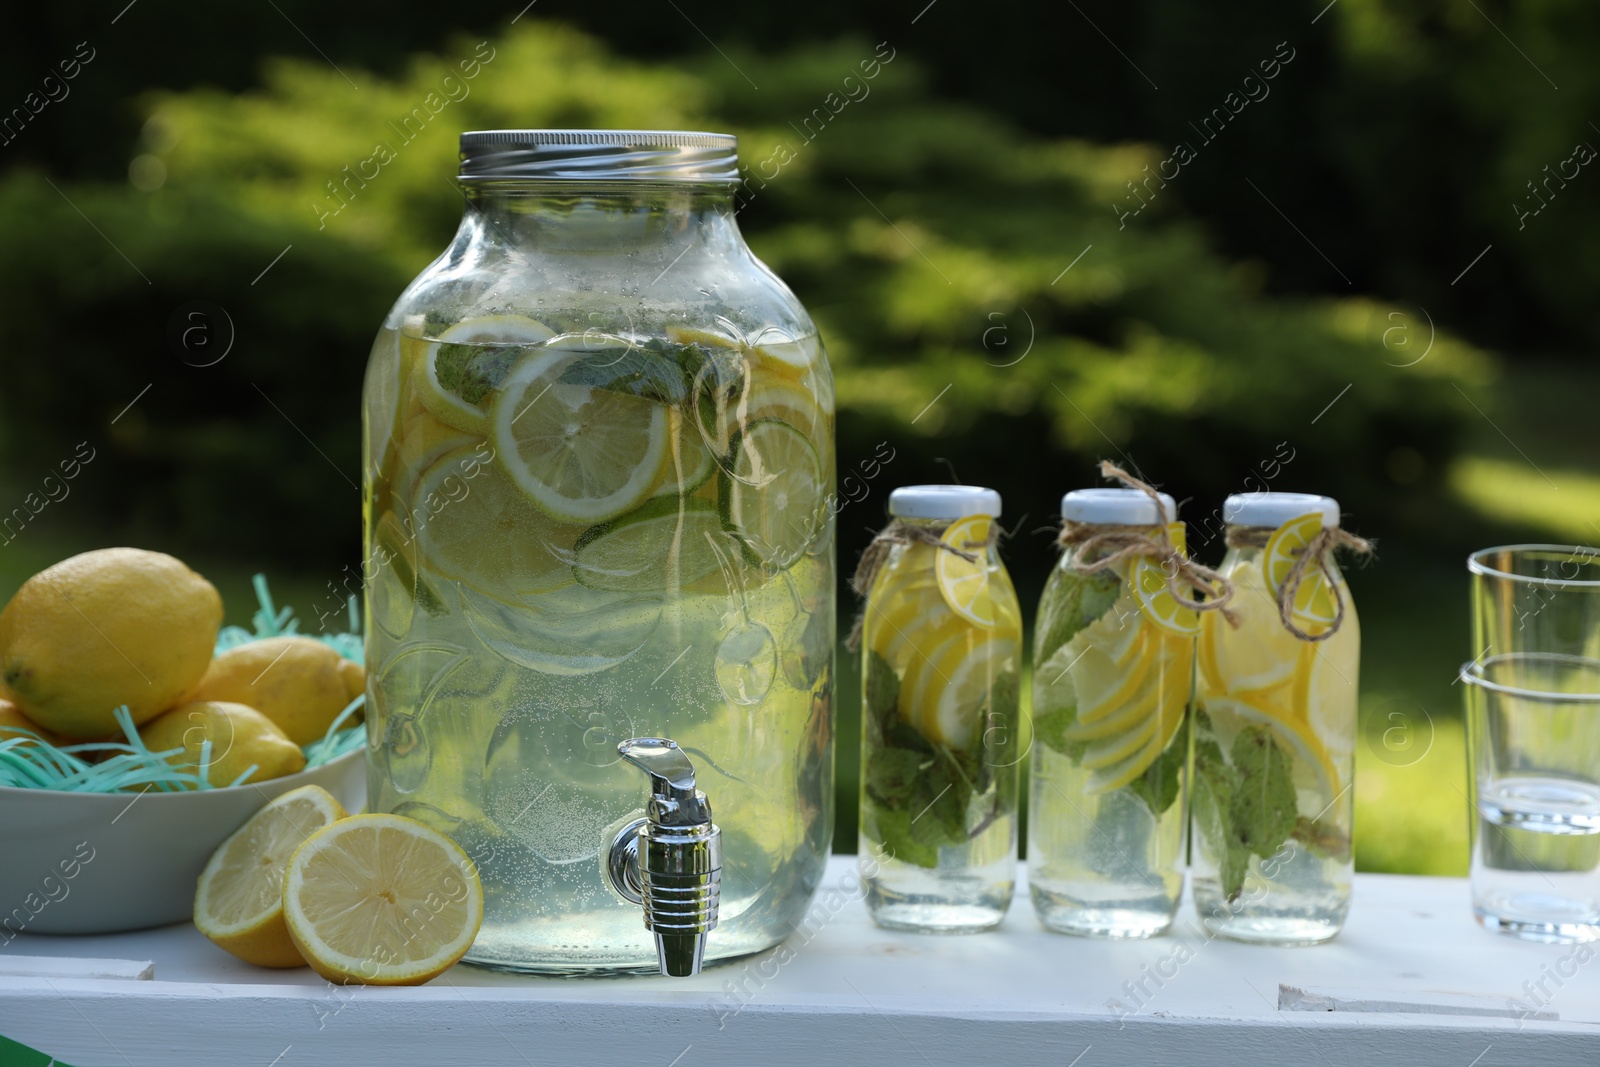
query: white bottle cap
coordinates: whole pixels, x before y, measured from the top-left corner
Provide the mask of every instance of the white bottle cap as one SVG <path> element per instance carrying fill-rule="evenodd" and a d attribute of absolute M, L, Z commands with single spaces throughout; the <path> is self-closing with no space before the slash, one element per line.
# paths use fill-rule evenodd
<path fill-rule="evenodd" d="M 983 487 L 960 485 L 918 485 L 897 488 L 890 493 L 888 509 L 891 516 L 920 519 L 952 521 L 975 515 L 998 517 L 1001 512 L 1001 498 L 998 492 Z"/>
<path fill-rule="evenodd" d="M 1159 494 L 1163 515 L 1158 516 L 1155 503 L 1144 491 L 1128 488 L 1093 488 L 1070 491 L 1064 495 L 1061 502 L 1061 516 L 1068 521 L 1095 524 L 1140 525 L 1154 525 L 1163 521 L 1169 523 L 1176 519 L 1177 509 L 1173 497 L 1164 493 Z"/>
<path fill-rule="evenodd" d="M 1333 498 L 1311 494 L 1284 492 L 1253 492 L 1227 496 L 1223 508 L 1223 517 L 1226 524 L 1275 528 L 1290 520 L 1312 512 L 1320 513 L 1325 527 L 1339 527 L 1341 518 L 1340 505 Z"/>

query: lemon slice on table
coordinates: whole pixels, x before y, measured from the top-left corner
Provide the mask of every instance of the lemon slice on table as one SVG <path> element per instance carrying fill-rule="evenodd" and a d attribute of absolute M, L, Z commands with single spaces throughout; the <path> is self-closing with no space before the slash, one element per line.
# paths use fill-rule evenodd
<path fill-rule="evenodd" d="M 738 536 L 755 562 L 782 569 L 795 562 L 827 524 L 826 506 L 827 474 L 817 453 L 806 435 L 782 420 L 768 419 L 750 425 L 735 444 L 732 462 L 723 473 L 722 503 L 726 525 Z"/>
<path fill-rule="evenodd" d="M 940 673 L 929 672 L 929 690 L 922 695 L 920 707 L 922 713 L 921 732 L 930 742 L 961 750 L 975 749 L 982 738 L 984 710 L 989 707 L 993 686 L 1008 662 L 1016 658 L 1020 642 L 1011 635 L 972 633 L 976 641 L 954 643 Z"/>
<path fill-rule="evenodd" d="M 501 599 L 546 593 L 572 585 L 573 546 L 588 527 L 555 521 L 535 507 L 502 470 L 476 450 L 467 449 L 441 457 L 420 479 L 410 518 L 421 566 L 427 571 Z"/>
<path fill-rule="evenodd" d="M 1296 716 L 1286 718 L 1262 707 L 1253 701 L 1211 696 L 1205 701 L 1205 709 L 1214 721 L 1224 722 L 1230 717 L 1245 725 L 1265 725 L 1271 728 L 1276 739 L 1293 759 L 1292 774 L 1296 785 L 1312 788 L 1327 801 L 1334 799 L 1340 787 L 1340 779 L 1333 760 L 1320 739 L 1305 720 Z"/>
<path fill-rule="evenodd" d="M 969 560 L 954 552 L 939 550 L 935 557 L 935 572 L 940 591 L 950 609 L 973 625 L 986 629 L 993 629 L 1001 623 L 1001 610 L 990 590 L 990 576 L 985 554 L 993 519 L 988 516 L 972 515 L 952 523 L 940 538 L 943 542 L 961 551 L 977 554 L 977 559 Z"/>
<path fill-rule="evenodd" d="M 587 356 L 583 351 L 557 350 L 531 352 L 509 371 L 492 406 L 490 432 L 499 462 L 516 484 L 546 515 L 570 523 L 601 523 L 629 512 L 653 494 L 665 475 L 670 433 L 667 405 L 622 391 L 562 381 L 562 375 Z"/>
<path fill-rule="evenodd" d="M 1155 625 L 1177 636 L 1192 637 L 1198 634 L 1200 626 L 1199 613 L 1179 603 L 1170 590 L 1165 563 L 1141 555 L 1135 562 L 1130 582 L 1145 617 Z M 1185 552 L 1185 526 L 1175 521 L 1167 526 L 1168 535 L 1179 553 Z"/>
<path fill-rule="evenodd" d="M 297 967 L 306 964 L 290 935 L 283 914 L 285 871 L 293 854 L 311 834 L 347 816 L 333 795 L 313 784 L 290 791 L 270 801 L 219 846 L 202 872 L 198 881 L 193 918 L 197 929 L 224 950 L 245 961 L 262 967 Z"/>
<path fill-rule="evenodd" d="M 346 818 L 315 833 L 295 852 L 289 864 L 284 885 L 283 911 L 292 939 L 312 968 L 328 981 L 381 985 L 419 985 L 443 973 L 466 953 L 479 931 L 483 914 L 483 896 L 477 873 L 469 857 L 450 839 L 422 823 L 396 815 L 370 814 Z"/>
<path fill-rule="evenodd" d="M 1286 522 L 1271 535 L 1262 553 L 1261 562 L 1268 590 L 1275 602 L 1284 581 L 1309 544 L 1324 529 L 1320 513 L 1309 513 Z M 1306 564 L 1290 615 L 1301 628 L 1313 627 L 1307 632 L 1314 632 L 1331 624 L 1336 616 L 1336 604 L 1326 575 L 1315 559 Z"/>
<path fill-rule="evenodd" d="M 527 346 L 536 346 L 555 336 L 554 331 L 535 320 L 515 313 L 473 317 L 449 327 L 418 353 L 412 385 L 427 409 L 444 422 L 470 433 L 486 433 L 488 424 L 488 397 L 502 382 L 510 368 L 523 357 Z"/>

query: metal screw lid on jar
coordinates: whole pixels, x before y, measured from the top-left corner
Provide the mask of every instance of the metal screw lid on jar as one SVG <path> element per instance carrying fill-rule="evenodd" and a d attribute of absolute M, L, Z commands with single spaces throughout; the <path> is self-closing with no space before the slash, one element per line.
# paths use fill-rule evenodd
<path fill-rule="evenodd" d="M 1227 496 L 1223 508 L 1224 522 L 1230 525 L 1277 527 L 1290 520 L 1314 512 L 1319 513 L 1326 527 L 1340 526 L 1341 514 L 1339 503 L 1332 498 L 1313 494 L 1281 492 L 1254 492 Z"/>
<path fill-rule="evenodd" d="M 959 485 L 918 485 L 897 488 L 890 493 L 888 511 L 894 517 L 950 521 L 976 515 L 998 517 L 1001 512 L 1001 498 L 998 492 L 982 487 Z"/>
<path fill-rule="evenodd" d="M 540 180 L 569 181 L 642 181 L 678 183 L 730 183 L 738 180 L 736 135 L 687 131 L 587 130 L 475 130 L 460 134 L 460 182 Z"/>
<path fill-rule="evenodd" d="M 1065 494 L 1061 502 L 1061 517 L 1071 522 L 1096 524 L 1135 525 L 1155 525 L 1158 521 L 1171 522 L 1176 519 L 1177 510 L 1174 499 L 1168 494 L 1160 493 L 1161 509 L 1165 516 L 1158 517 L 1155 502 L 1142 490 L 1122 488 L 1093 488 L 1072 491 Z"/>

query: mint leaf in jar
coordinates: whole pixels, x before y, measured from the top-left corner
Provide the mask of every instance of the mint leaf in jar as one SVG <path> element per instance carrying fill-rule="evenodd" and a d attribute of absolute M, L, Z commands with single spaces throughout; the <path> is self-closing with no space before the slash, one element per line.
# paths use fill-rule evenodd
<path fill-rule="evenodd" d="M 1123 582 L 1110 570 L 1091 575 L 1081 575 L 1065 572 L 1056 573 L 1041 602 L 1035 651 L 1035 663 L 1041 663 L 1050 659 L 1081 630 L 1105 614 L 1118 599 Z"/>
<path fill-rule="evenodd" d="M 1166 749 L 1142 774 L 1126 787 L 1142 799 L 1153 815 L 1159 817 L 1177 800 L 1183 771 L 1188 757 L 1188 723 L 1186 719 Z"/>

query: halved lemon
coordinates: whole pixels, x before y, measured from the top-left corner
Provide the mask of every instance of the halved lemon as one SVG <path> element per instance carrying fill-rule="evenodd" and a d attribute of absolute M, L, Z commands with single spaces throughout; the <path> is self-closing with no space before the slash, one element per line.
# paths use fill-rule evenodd
<path fill-rule="evenodd" d="M 393 815 L 369 814 L 346 818 L 315 833 L 295 852 L 289 864 L 283 892 L 283 912 L 292 939 L 314 971 L 331 982 L 379 985 L 419 985 L 443 973 L 466 953 L 479 931 L 483 914 L 483 896 L 477 873 L 466 853 L 445 835 L 415 820 Z"/>
<path fill-rule="evenodd" d="M 478 450 L 466 449 L 439 458 L 419 479 L 409 520 L 422 568 L 501 599 L 547 593 L 573 584 L 574 545 L 588 527 L 555 520 L 533 505 L 504 472 Z"/>
<path fill-rule="evenodd" d="M 536 346 L 556 335 L 553 330 L 533 319 L 513 313 L 472 317 L 448 328 L 418 352 L 412 385 L 425 406 L 438 418 L 464 431 L 482 434 L 488 430 L 488 396 L 501 384 L 508 370 L 524 356 L 527 346 Z"/>
<path fill-rule="evenodd" d="M 1339 634 L 1325 644 L 1306 643 L 1293 688 L 1293 699 L 1312 735 L 1319 739 L 1330 760 L 1337 766 L 1349 760 L 1353 754 L 1353 740 L 1356 731 L 1358 670 L 1359 666 L 1354 650 L 1359 642 L 1341 644 L 1344 626 Z"/>
<path fill-rule="evenodd" d="M 1144 614 L 1152 623 L 1177 636 L 1192 637 L 1199 633 L 1200 621 L 1198 612 L 1179 603 L 1171 592 L 1165 563 L 1141 555 L 1135 562 L 1130 582 Z M 1174 522 L 1167 525 L 1168 536 L 1180 554 L 1185 551 L 1185 528 L 1182 522 Z"/>
<path fill-rule="evenodd" d="M 952 611 L 974 625 L 986 629 L 994 629 L 1001 622 L 1001 609 L 991 591 L 986 551 L 993 520 L 990 516 L 973 515 L 949 524 L 941 538 L 944 543 L 964 552 L 977 554 L 977 559 L 969 560 L 954 552 L 939 550 L 935 558 L 935 572 L 941 594 Z"/>
<path fill-rule="evenodd" d="M 1289 573 L 1311 542 L 1324 529 L 1320 513 L 1309 513 L 1284 523 L 1270 537 L 1262 553 L 1261 563 L 1268 590 L 1275 601 Z M 1309 624 L 1316 627 L 1324 627 L 1332 623 L 1336 615 L 1336 606 L 1325 572 L 1315 559 L 1307 564 L 1297 590 L 1291 613 L 1297 624 L 1304 628 Z"/>
<path fill-rule="evenodd" d="M 498 460 L 516 484 L 546 515 L 570 523 L 600 523 L 627 513 L 652 495 L 665 475 L 670 430 L 667 405 L 626 392 L 561 381 L 562 375 L 587 356 L 583 351 L 555 350 L 531 352 L 509 371 L 492 406 L 490 432 Z"/>
<path fill-rule="evenodd" d="M 934 693 L 923 694 L 921 731 L 929 741 L 961 750 L 972 750 L 983 737 L 983 711 L 990 706 L 993 689 L 1002 672 L 1013 670 L 1020 642 L 1016 634 L 974 634 L 977 640 L 971 647 L 955 646 L 960 655 L 952 662 L 947 662 L 940 678 L 930 678 L 929 684 L 938 687 Z"/>
<path fill-rule="evenodd" d="M 347 816 L 335 797 L 318 786 L 307 784 L 271 800 L 218 847 L 198 879 L 193 918 L 197 929 L 224 950 L 254 965 L 266 967 L 299 967 L 306 962 L 291 938 L 283 913 L 285 871 L 294 852 L 315 832 Z"/>

